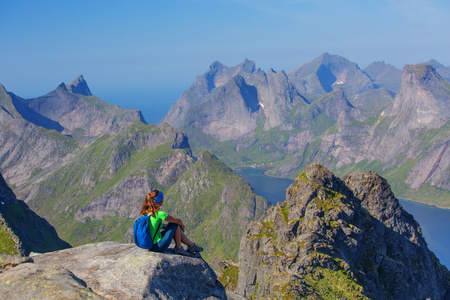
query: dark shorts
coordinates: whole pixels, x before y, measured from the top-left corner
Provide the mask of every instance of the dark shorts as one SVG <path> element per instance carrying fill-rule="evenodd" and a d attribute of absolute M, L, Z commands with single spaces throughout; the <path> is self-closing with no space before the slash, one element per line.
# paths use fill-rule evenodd
<path fill-rule="evenodd" d="M 178 226 L 178 224 L 172 223 L 168 223 L 167 227 L 161 232 L 162 238 L 163 239 L 159 240 L 156 244 L 153 244 L 153 247 L 149 250 L 153 251 L 158 252 L 164 252 L 168 248 L 171 243 L 175 233 Z"/>

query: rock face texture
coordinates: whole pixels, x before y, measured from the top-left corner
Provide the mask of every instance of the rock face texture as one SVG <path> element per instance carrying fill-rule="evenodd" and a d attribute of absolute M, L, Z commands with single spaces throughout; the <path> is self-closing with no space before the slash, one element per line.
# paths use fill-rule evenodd
<path fill-rule="evenodd" d="M 71 246 L 59 238 L 54 228 L 47 221 L 36 214 L 21 200 L 17 200 L 14 194 L 5 181 L 0 173 L 0 254 L 19 255 L 28 255 L 31 251 L 40 252 L 46 252 L 68 248 Z"/>
<path fill-rule="evenodd" d="M 138 248 L 133 244 L 124 244 L 109 242 L 87 245 L 65 250 L 43 254 L 33 254 L 30 259 L 19 261 L 13 257 L 1 256 L 0 267 L 0 298 L 7 299 L 128 299 L 226 299 L 225 289 L 217 280 L 217 276 L 208 264 L 200 258 L 188 257 L 167 253 L 157 253 Z"/>
<path fill-rule="evenodd" d="M 329 170 L 318 164 L 311 164 L 286 191 L 286 201 L 268 210 L 258 222 L 251 222 L 247 225 L 241 241 L 239 256 L 239 276 L 236 292 L 244 297 L 258 299 L 297 299 L 301 298 L 316 299 L 331 297 L 342 299 L 450 299 L 450 274 L 446 267 L 441 265 L 433 253 L 428 249 L 419 225 L 409 213 L 405 212 L 393 194 L 386 180 L 371 171 L 367 171 L 347 176 L 342 180 L 334 176 Z"/>

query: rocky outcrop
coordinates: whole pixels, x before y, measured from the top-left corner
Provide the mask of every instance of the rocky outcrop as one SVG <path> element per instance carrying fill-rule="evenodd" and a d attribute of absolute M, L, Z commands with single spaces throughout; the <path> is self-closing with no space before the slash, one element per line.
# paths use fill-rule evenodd
<path fill-rule="evenodd" d="M 286 201 L 268 210 L 258 222 L 251 222 L 246 226 L 239 253 L 239 276 L 236 292 L 244 297 L 260 299 L 296 299 L 300 298 L 317 299 L 331 296 L 342 299 L 448 299 L 450 295 L 450 273 L 427 247 L 419 225 L 409 213 L 405 212 L 393 194 L 386 180 L 371 171 L 367 171 L 347 176 L 342 180 L 320 165 L 312 164 L 300 174 L 286 191 Z"/>
<path fill-rule="evenodd" d="M 43 254 L 32 254 L 31 259 L 19 261 L 13 257 L 0 256 L 0 298 L 5 299 L 123 299 L 131 300 L 136 299 L 227 299 L 225 290 L 218 280 L 216 275 L 209 265 L 202 259 L 171 254 L 170 252 L 158 253 L 138 248 L 133 244 L 124 244 L 109 242 L 104 242 L 82 246 L 75 248 Z"/>

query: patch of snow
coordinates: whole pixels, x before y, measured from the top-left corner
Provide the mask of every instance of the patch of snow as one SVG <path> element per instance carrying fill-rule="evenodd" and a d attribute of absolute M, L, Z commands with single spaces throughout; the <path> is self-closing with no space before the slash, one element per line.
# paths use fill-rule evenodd
<path fill-rule="evenodd" d="M 257 103 L 264 109 L 264 105 L 260 102 Z"/>

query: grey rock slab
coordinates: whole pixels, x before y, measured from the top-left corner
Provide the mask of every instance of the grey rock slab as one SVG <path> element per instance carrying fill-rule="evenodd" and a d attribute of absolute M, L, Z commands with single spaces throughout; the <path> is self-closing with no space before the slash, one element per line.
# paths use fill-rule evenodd
<path fill-rule="evenodd" d="M 115 299 L 205 299 L 211 297 L 221 299 L 226 299 L 225 291 L 211 267 L 204 260 L 193 257 L 188 257 L 167 253 L 157 253 L 138 248 L 133 244 L 125 244 L 110 242 L 104 242 L 43 254 L 33 254 L 33 259 L 36 266 L 49 267 L 56 264 L 70 271 L 76 276 L 84 281 L 96 294 Z"/>
<path fill-rule="evenodd" d="M 86 283 L 76 277 L 73 273 L 62 267 L 57 265 L 48 266 L 26 263 L 28 264 L 21 264 L 7 271 L 0 274 L 0 298 L 3 299 L 27 300 L 32 299 L 105 299 L 94 293 L 86 287 Z"/>

